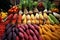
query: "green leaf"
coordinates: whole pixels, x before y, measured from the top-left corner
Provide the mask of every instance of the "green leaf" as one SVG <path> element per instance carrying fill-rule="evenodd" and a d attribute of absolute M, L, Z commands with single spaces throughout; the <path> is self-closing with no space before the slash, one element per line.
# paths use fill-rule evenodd
<path fill-rule="evenodd" d="M 51 6 L 51 2 L 48 0 L 47 0 L 43 2 L 45 9 L 48 9 L 49 10 Z"/>
<path fill-rule="evenodd" d="M 37 7 L 38 6 L 38 2 L 36 1 L 34 1 L 33 4 L 33 6 Z"/>
<path fill-rule="evenodd" d="M 56 8 L 56 6 L 53 2 L 51 5 L 51 8 Z"/>
<path fill-rule="evenodd" d="M 33 0 L 29 0 L 29 10 L 32 10 L 33 8 Z"/>

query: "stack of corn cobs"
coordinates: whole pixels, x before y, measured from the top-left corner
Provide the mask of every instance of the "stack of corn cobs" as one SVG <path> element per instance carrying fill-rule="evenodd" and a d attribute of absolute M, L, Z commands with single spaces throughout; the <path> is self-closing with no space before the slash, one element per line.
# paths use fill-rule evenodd
<path fill-rule="evenodd" d="M 3 23 L 6 23 L 6 27 L 5 32 L 3 36 L 2 40 L 13 40 L 11 39 L 16 40 L 60 40 L 60 24 L 58 23 L 60 23 L 58 19 L 52 14 L 47 14 L 45 11 L 44 13 L 40 12 L 38 14 L 37 12 L 34 16 L 33 12 L 32 14 L 20 14 L 22 13 L 16 14 L 18 13 L 13 14 L 9 14 L 9 16 L 7 17 L 5 22 Z"/>
<path fill-rule="evenodd" d="M 41 12 L 41 11 L 39 12 L 39 10 L 37 9 L 37 4 L 40 8 L 43 8 L 42 2 L 41 4 L 39 3 L 39 6 L 38 3 L 36 1 L 34 2 L 32 0 L 20 0 L 20 3 L 19 6 L 17 7 L 17 6 L 14 6 L 12 8 L 8 10 L 8 16 L 3 16 L 2 22 L 4 26 L 1 27 L 1 30 L 2 32 L 1 33 L 3 36 L 2 38 L 0 38 L 1 40 L 60 40 L 60 23 L 58 19 L 60 19 L 60 14 L 53 12 L 53 13 L 48 12 L 46 10 L 44 12 Z M 33 10 L 33 6 L 34 6 L 34 10 Z M 3 12 L 1 16 L 3 15 Z M 30 9 L 28 10 L 28 8 Z M 24 10 L 22 11 L 22 9 Z M 4 36 L 3 33 L 4 33 Z M 28 5 L 30 5 L 28 6 Z M 20 7 L 18 8 L 18 7 Z M 57 18 L 59 18 L 57 19 Z M 29 1 L 29 2 L 28 2 Z M 22 6 L 23 6 L 23 7 Z M 20 8 L 20 9 L 19 9 Z M 1 25 L 1 24 L 0 24 Z M 3 30 L 2 29 L 3 29 Z M 5 30 L 5 31 L 4 31 Z"/>

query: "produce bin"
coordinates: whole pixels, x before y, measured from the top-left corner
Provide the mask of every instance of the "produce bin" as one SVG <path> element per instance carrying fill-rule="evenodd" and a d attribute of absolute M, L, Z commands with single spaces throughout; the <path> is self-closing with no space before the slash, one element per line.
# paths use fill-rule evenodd
<path fill-rule="evenodd" d="M 4 4 L 1 4 L 0 11 L 0 40 L 60 40 L 60 10 L 58 6 L 59 6 L 59 2 L 58 4 L 59 0 L 58 2 L 56 1 L 46 0 L 12 0 L 14 1 L 10 0 L 8 3 L 8 7 L 5 3 L 4 5 L 6 5 L 6 7 L 2 5 Z M 56 4 L 55 5 L 56 2 L 58 3 Z M 1 0 L 0 2 L 2 2 Z"/>

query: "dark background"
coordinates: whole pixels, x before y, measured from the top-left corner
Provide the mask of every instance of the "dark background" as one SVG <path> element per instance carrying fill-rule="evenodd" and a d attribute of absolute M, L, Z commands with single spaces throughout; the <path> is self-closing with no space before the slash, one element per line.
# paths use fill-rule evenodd
<path fill-rule="evenodd" d="M 11 6 L 12 6 L 14 1 L 12 0 L 12 2 L 11 4 L 11 0 L 0 0 L 0 12 L 2 8 L 4 10 L 2 11 L 7 11 L 10 7 Z M 60 10 L 60 0 L 50 0 L 51 2 L 56 3 L 57 8 L 59 8 Z M 19 0 L 16 1 L 19 2 Z"/>
<path fill-rule="evenodd" d="M 12 5 L 9 0 L 0 0 L 0 12 L 2 8 L 5 12 L 6 11 L 10 8 L 10 5 Z"/>

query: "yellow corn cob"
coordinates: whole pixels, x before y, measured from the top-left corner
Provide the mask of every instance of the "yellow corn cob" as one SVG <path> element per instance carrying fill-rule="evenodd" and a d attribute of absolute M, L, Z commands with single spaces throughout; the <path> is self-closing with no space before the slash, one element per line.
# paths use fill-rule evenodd
<path fill-rule="evenodd" d="M 60 32 L 60 29 L 57 29 L 58 32 Z"/>
<path fill-rule="evenodd" d="M 44 25 L 44 27 L 43 25 L 44 29 L 50 32 L 52 31 L 48 28 L 48 27 Z"/>
<path fill-rule="evenodd" d="M 27 17 L 25 16 L 27 15 L 23 14 L 22 19 L 23 20 Z"/>
<path fill-rule="evenodd" d="M 40 14 L 36 13 L 35 18 L 38 19 L 39 19 L 39 15 Z"/>
<path fill-rule="evenodd" d="M 51 38 L 47 35 L 43 35 L 46 40 L 51 40 Z"/>
<path fill-rule="evenodd" d="M 42 14 L 42 12 L 39 13 L 39 18 L 43 20 L 44 18 Z"/>
<path fill-rule="evenodd" d="M 57 34 L 60 36 L 60 32 L 58 31 L 53 32 Z"/>
<path fill-rule="evenodd" d="M 42 28 L 42 32 L 45 34 L 47 34 L 47 32 L 44 28 L 43 26 Z"/>
<path fill-rule="evenodd" d="M 45 24 L 46 27 L 50 29 L 49 25 L 47 24 Z"/>
<path fill-rule="evenodd" d="M 31 20 L 27 20 L 27 23 L 32 23 Z"/>
<path fill-rule="evenodd" d="M 60 39 L 60 35 L 56 34 L 58 33 L 51 32 L 52 34 L 53 35 Z"/>
<path fill-rule="evenodd" d="M 49 32 L 47 32 L 43 27 L 42 29 L 44 33 L 45 34 L 49 36 L 54 39 L 58 39 L 58 38 L 54 36 Z"/>
<path fill-rule="evenodd" d="M 56 31 L 55 27 L 52 25 L 48 25 L 50 26 L 52 31 Z"/>
<path fill-rule="evenodd" d="M 39 24 L 39 20 L 36 19 L 35 22 L 36 20 L 36 24 Z"/>
<path fill-rule="evenodd" d="M 54 26 L 56 29 L 60 29 L 60 25 L 59 27 L 57 24 L 54 24 Z"/>
<path fill-rule="evenodd" d="M 42 28 L 44 26 L 40 24 L 39 26 Z"/>
<path fill-rule="evenodd" d="M 51 32 L 47 32 L 47 35 L 51 37 L 53 39 L 59 40 L 57 39 L 59 38 L 51 34 Z"/>
<path fill-rule="evenodd" d="M 36 20 L 33 20 L 31 21 L 33 25 L 34 24 L 36 23 Z"/>
<path fill-rule="evenodd" d="M 39 20 L 39 23 L 42 24 L 43 24 L 43 20 Z"/>
<path fill-rule="evenodd" d="M 33 19 L 35 19 L 34 14 L 31 14 L 31 19 L 35 20 Z"/>
<path fill-rule="evenodd" d="M 42 35 L 42 33 L 43 35 L 42 30 L 40 26 L 39 29 L 40 35 Z"/>
<path fill-rule="evenodd" d="M 44 19 L 48 19 L 48 16 L 46 12 L 44 12 L 43 17 L 44 15 Z"/>
<path fill-rule="evenodd" d="M 48 18 L 46 21 L 46 24 L 50 24 L 50 22 Z"/>
<path fill-rule="evenodd" d="M 26 15 L 26 19 L 29 20 L 31 19 L 31 17 L 28 13 L 28 15 Z"/>
<path fill-rule="evenodd" d="M 23 21 L 24 25 L 25 24 L 27 23 L 27 19 L 25 18 Z"/>

